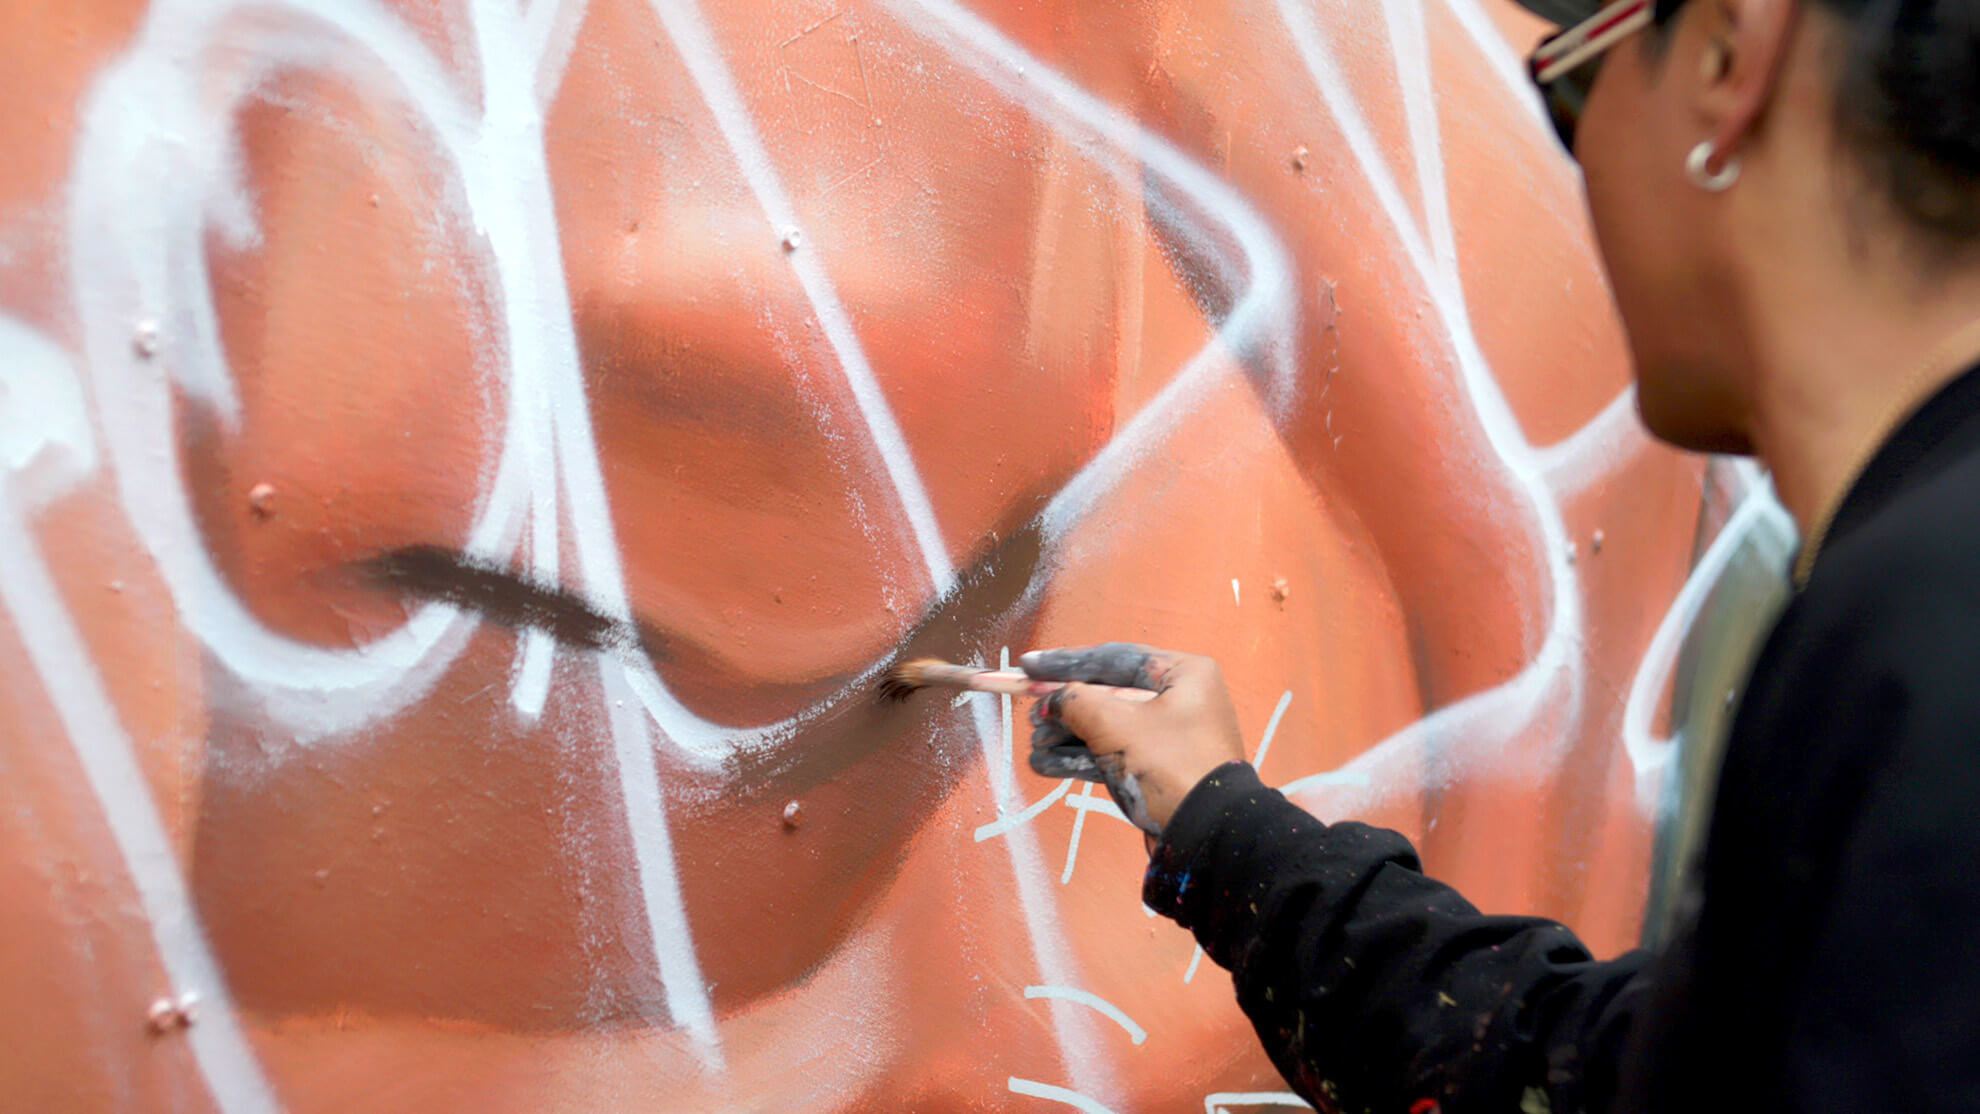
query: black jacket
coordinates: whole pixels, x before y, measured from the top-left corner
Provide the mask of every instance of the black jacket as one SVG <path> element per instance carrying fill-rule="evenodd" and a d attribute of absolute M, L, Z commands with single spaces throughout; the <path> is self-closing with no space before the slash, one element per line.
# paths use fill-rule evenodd
<path fill-rule="evenodd" d="M 1850 490 L 1805 586 L 1788 605 L 1755 662 L 1729 741 L 1696 888 L 1665 949 L 1597 962 L 1565 927 L 1539 919 L 1482 915 L 1453 890 L 1426 877 L 1403 836 L 1355 823 L 1321 824 L 1236 763 L 1211 774 L 1181 805 L 1156 849 L 1143 890 L 1146 903 L 1192 929 L 1208 954 L 1233 973 L 1239 1001 L 1286 1080 L 1320 1110 L 1406 1112 L 1763 1111 L 1830 1112 L 1980 1110 L 1980 371 L 1971 371 L 1926 403 L 1885 443 Z"/>

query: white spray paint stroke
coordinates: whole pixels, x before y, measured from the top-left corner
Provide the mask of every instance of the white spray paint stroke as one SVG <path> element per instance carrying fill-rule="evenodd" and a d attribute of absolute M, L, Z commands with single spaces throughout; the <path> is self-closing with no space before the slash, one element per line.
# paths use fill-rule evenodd
<path fill-rule="evenodd" d="M 1492 452 L 1523 499 L 1541 538 L 1549 575 L 1550 613 L 1541 647 L 1519 674 L 1500 686 L 1445 707 L 1375 746 L 1342 770 L 1380 777 L 1372 767 L 1388 765 L 1399 751 L 1434 751 L 1447 742 L 1462 745 L 1473 762 L 1504 749 L 1525 725 L 1535 722 L 1558 689 L 1567 689 L 1558 705 L 1578 716 L 1584 669 L 1571 650 L 1583 622 L 1579 581 L 1569 561 L 1565 525 L 1535 457 L 1476 340 L 1455 259 L 1449 269 L 1439 267 L 1427 251 L 1389 167 L 1332 52 L 1316 28 L 1314 12 L 1295 9 L 1296 0 L 1276 0 L 1281 17 L 1319 91 L 1442 320 L 1474 414 Z M 1435 112 L 1434 97 L 1425 72 L 1405 88 L 1405 97 L 1428 101 L 1418 112 Z M 1442 162 L 1442 150 L 1415 151 L 1418 160 Z M 1572 721 L 1555 734 L 1557 747 L 1573 737 Z M 1448 201 L 1428 211 L 1449 220 Z M 1436 181 L 1445 181 L 1441 166 L 1433 171 Z"/>
<path fill-rule="evenodd" d="M 1270 1106 L 1312 1109 L 1312 1107 L 1297 1095 L 1289 1092 L 1225 1092 L 1209 1094 L 1205 1100 L 1205 1114 L 1229 1114 L 1229 1108 L 1240 1106 Z"/>
<path fill-rule="evenodd" d="M 1186 985 L 1192 982 L 1198 970 L 1205 953 L 1200 943 L 1194 949 L 1191 960 L 1184 974 L 1183 981 Z"/>
<path fill-rule="evenodd" d="M 31 540 L 29 524 L 14 507 L 11 493 L 0 476 L 0 598 L 54 707 L 139 899 L 154 946 L 176 997 L 196 991 L 200 1004 L 198 1021 L 183 1033 L 216 1106 L 227 1114 L 257 1114 L 280 1109 L 241 1027 L 218 964 L 201 927 L 171 843 L 129 739 L 114 712 L 115 704 L 96 670 L 86 644 L 59 602 L 64 598 Z M 140 1002 L 130 1002 L 132 1028 L 141 1024 Z"/>
<path fill-rule="evenodd" d="M 541 110 L 548 111 L 559 91 L 588 9 L 588 0 L 532 0 L 528 8 L 526 36 L 529 56 L 535 59 L 535 100 Z"/>
<path fill-rule="evenodd" d="M 705 1067 L 717 1073 L 724 1069 L 720 1037 L 692 941 L 654 755 L 654 742 L 648 732 L 648 721 L 633 707 L 627 707 L 624 670 L 618 663 L 603 657 L 598 660 L 602 691 L 610 711 L 611 732 L 625 800 L 626 821 L 633 841 L 641 893 L 671 1020 L 692 1034 Z"/>
<path fill-rule="evenodd" d="M 515 9 L 483 1 L 472 13 L 487 102 L 483 119 L 472 119 L 437 63 L 392 14 L 362 0 L 322 0 L 309 11 L 254 7 L 262 18 L 226 23 L 232 8 L 160 0 L 127 55 L 95 85 L 84 109 L 71 209 L 71 288 L 82 319 L 88 362 L 126 514 L 155 559 L 187 624 L 221 663 L 250 685 L 272 717 L 303 743 L 339 734 L 394 712 L 424 695 L 463 648 L 476 623 L 442 605 L 421 606 L 404 627 L 356 651 L 322 650 L 273 634 L 246 611 L 207 557 L 181 488 L 168 385 L 127 342 L 130 320 L 200 320 L 214 316 L 199 232 L 214 209 L 249 211 L 233 171 L 231 117 L 266 75 L 288 67 L 343 74 L 361 85 L 400 91 L 457 176 L 472 225 L 486 237 L 489 257 L 481 261 L 500 281 L 510 391 L 507 429 L 494 489 L 469 532 L 467 552 L 506 559 L 528 521 L 534 573 L 557 573 L 559 472 L 574 491 L 575 536 L 590 586 L 622 618 L 627 610 L 576 355 L 543 144 L 541 115 L 526 85 L 506 78 L 533 70 Z M 181 345 L 169 328 L 163 339 L 171 367 L 201 367 L 198 382 L 232 383 L 222 350 L 197 326 Z M 541 709 L 552 659 L 547 641 L 526 639 L 516 706 L 526 718 Z M 668 982 L 674 1013 L 705 1043 L 712 1040 L 704 987 Z M 672 860 L 649 842 L 666 836 L 635 823 L 643 883 L 673 872 Z M 662 921 L 650 927 L 662 972 L 680 972 L 678 951 L 692 944 Z M 622 789 L 631 813 L 655 787 L 637 784 L 637 764 L 621 762 Z M 195 60 L 233 66 L 200 82 L 198 99 L 187 71 Z M 159 226 L 187 240 L 175 257 Z M 164 242 L 165 254 L 131 247 Z M 195 311 L 167 312 L 189 298 Z M 649 706 L 670 703 L 648 692 Z"/>
<path fill-rule="evenodd" d="M 1444 276 L 1457 275 L 1457 250 L 1445 176 L 1435 87 L 1432 80 L 1423 0 L 1388 0 L 1382 5 L 1387 21 L 1389 38 L 1403 102 L 1420 195 L 1434 261 Z"/>
<path fill-rule="evenodd" d="M 1294 693 L 1289 688 L 1282 695 L 1270 716 L 1259 746 L 1251 763 L 1255 770 L 1261 768 L 1269 752 L 1282 720 L 1292 701 Z"/>
<path fill-rule="evenodd" d="M 1453 14 L 1510 95 L 1512 101 L 1530 117 L 1531 123 L 1551 134 L 1551 127 L 1538 93 L 1528 75 L 1524 61 L 1514 50 L 1478 0 L 1446 0 L 1445 6 Z"/>
<path fill-rule="evenodd" d="M 1060 922 L 1056 896 L 1051 889 L 1034 829 L 1022 820 L 1007 832 L 1006 844 L 1030 950 L 1042 982 L 1051 985 L 1074 985 L 1080 981 L 1069 940 Z M 1098 1037 L 1088 1015 L 1056 1001 L 1050 1005 L 1061 1062 L 1080 1090 L 1113 1101 L 1121 1090 L 1110 1060 L 1101 1054 Z M 975 701 L 971 707 L 979 745 L 987 763 L 993 754 L 999 724 L 986 720 L 990 707 L 987 701 Z M 1010 812 L 1018 800 L 1014 785 L 1009 796 L 995 802 L 1000 814 Z M 1069 789 L 1070 781 L 1065 781 L 1037 808 L 1039 813 Z M 984 838 L 979 828 L 977 842 Z"/>
<path fill-rule="evenodd" d="M 1085 809 L 1075 805 L 1075 818 L 1068 845 L 1066 860 L 1060 881 L 1062 885 L 1069 884 L 1074 873 L 1087 813 Z M 1095 783 L 1083 782 L 1080 796 L 1080 800 L 1090 800 Z"/>
<path fill-rule="evenodd" d="M 511 691 L 511 702 L 520 724 L 533 725 L 540 717 L 548 699 L 556 647 L 545 630 L 533 628 L 520 634 L 518 659 Z"/>
<path fill-rule="evenodd" d="M 1246 254 L 1252 284 L 1235 305 L 1218 336 L 1064 487 L 1039 517 L 1047 543 L 1057 540 L 1146 453 L 1157 435 L 1166 435 L 1230 365 L 1222 343 L 1242 344 L 1264 323 L 1284 323 L 1285 331 L 1255 345 L 1273 364 L 1271 399 L 1280 409 L 1289 404 L 1296 384 L 1289 339 L 1295 305 L 1289 261 L 1267 227 L 1225 184 L 1030 56 L 982 20 L 946 0 L 919 0 L 895 5 L 933 17 L 932 21 L 905 21 L 942 44 L 998 88 L 1055 123 L 1075 141 L 1096 146 L 1100 163 L 1126 173 L 1108 154 L 1120 151 L 1123 138 L 1146 168 L 1225 221 Z M 1032 831 L 1023 825 L 1010 830 L 1013 865 L 1035 957 L 1046 983 L 1076 983 L 1063 971 L 1069 952 L 1057 927 L 1056 906 L 1049 890 L 1044 890 Z M 1116 1095 L 1108 1061 L 1097 1055 L 1084 1017 L 1054 1010 L 1064 1061 L 1084 1091 Z M 974 707 L 984 750 L 992 750 L 981 702 Z M 1027 598 L 1037 591 L 1042 568 L 1035 572 Z"/>
<path fill-rule="evenodd" d="M 800 248 L 789 253 L 790 264 L 840 365 L 917 545 L 936 597 L 946 596 L 955 585 L 955 571 L 930 500 L 907 443 L 834 286 L 815 250 Z M 765 245 L 774 244 L 799 223 L 797 214 L 712 33 L 693 0 L 649 0 L 696 85 L 767 220 Z"/>
<path fill-rule="evenodd" d="M 993 791 L 998 809 L 1003 811 L 1005 802 L 1016 795 L 1014 780 L 1015 751 L 1014 704 L 1011 694 L 1000 694 L 998 700 L 1001 723 L 1001 750 L 991 767 Z M 1000 648 L 998 669 L 1010 670 L 1010 651 L 1007 645 Z"/>
<path fill-rule="evenodd" d="M 186 625 L 217 660 L 256 691 L 269 714 L 303 742 L 340 733 L 407 706 L 425 694 L 465 644 L 471 628 L 451 607 L 420 607 L 403 627 L 355 651 L 323 650 L 271 632 L 238 600 L 208 556 L 183 489 L 167 368 L 207 403 L 224 406 L 233 382 L 213 328 L 198 323 L 214 318 L 201 234 L 213 214 L 249 210 L 238 183 L 228 120 L 266 75 L 286 67 L 317 68 L 397 89 L 432 129 L 444 156 L 459 160 L 468 119 L 438 67 L 392 17 L 359 0 L 325 0 L 311 13 L 257 8 L 264 18 L 226 26 L 227 7 L 162 0 L 150 9 L 130 48 L 93 86 L 83 105 L 69 197 L 69 290 L 82 328 L 83 360 L 125 515 L 158 568 Z M 133 321 L 163 322 L 159 357 L 148 361 L 129 343 Z M 485 545 L 514 533 L 516 524 L 493 512 L 476 529 Z M 193 59 L 232 65 L 195 85 L 187 70 Z"/>
<path fill-rule="evenodd" d="M 499 271 L 511 361 L 511 407 L 527 411 L 532 453 L 548 452 L 548 464 L 531 454 L 532 566 L 546 582 L 558 582 L 558 488 L 569 496 L 570 527 L 583 588 L 615 619 L 627 622 L 632 614 L 584 385 L 556 221 L 541 108 L 532 87 L 512 77 L 537 71 L 516 6 L 495 0 L 474 3 L 475 45 L 483 66 L 483 151 L 487 202 L 478 211 Z M 688 1032 L 706 1070 L 723 1071 L 723 1051 L 707 984 L 701 979 L 653 752 L 645 720 L 623 709 L 630 670 L 621 659 L 598 657 L 602 687 L 612 702 L 612 737 L 622 804 L 632 843 L 649 940 L 672 1022 Z M 517 694 L 517 708 L 527 721 L 536 692 Z M 637 670 L 651 676 L 651 664 Z"/>
<path fill-rule="evenodd" d="M 556 467 L 553 455 L 553 429 L 548 408 L 531 400 L 518 408 L 530 417 L 533 430 L 525 438 L 531 497 L 529 520 L 530 569 L 534 583 L 560 584 Z M 556 648 L 546 630 L 536 626 L 521 632 L 511 702 L 522 724 L 533 724 L 541 715 L 548 696 Z M 516 390 L 529 380 L 520 372 L 520 361 L 512 389 L 512 400 L 528 399 L 537 392 Z"/>
<path fill-rule="evenodd" d="M 528 290 L 517 285 L 530 280 L 513 266 L 502 268 L 502 292 L 509 329 L 512 421 L 524 428 L 519 440 L 528 480 L 528 567 L 534 583 L 561 584 L 556 419 L 548 395 L 559 367 L 558 353 L 543 352 L 537 307 L 528 303 Z M 522 724 L 532 724 L 540 717 L 548 694 L 555 648 L 546 630 L 535 627 L 522 632 L 511 702 Z M 489 234 L 490 249 L 498 262 L 527 257 L 530 216 L 515 196 L 504 197 L 507 220 L 482 214 L 484 233 L 491 224 L 497 231 Z M 486 94 L 492 114 L 505 83 L 496 81 Z M 486 22 L 477 18 L 477 28 L 486 28 Z"/>
<path fill-rule="evenodd" d="M 1094 812 L 1113 818 L 1130 827 L 1136 826 L 1124 814 L 1115 802 L 1109 798 L 1095 797 L 1072 797 L 1065 801 L 1066 806 L 1085 812 Z"/>
<path fill-rule="evenodd" d="M 1351 87 L 1332 52 L 1317 28 L 1315 14 L 1294 9 L 1295 0 L 1274 0 L 1279 16 L 1324 103 L 1334 115 L 1349 151 L 1367 178 L 1413 270 L 1426 283 L 1436 272 L 1432 259 L 1370 126 L 1360 112 Z"/>
<path fill-rule="evenodd" d="M 1561 500 L 1569 500 L 1583 494 L 1614 474 L 1648 447 L 1647 435 L 1636 416 L 1636 392 L 1633 384 L 1621 392 L 1591 421 L 1566 439 L 1539 450 L 1537 454 L 1548 485 Z"/>
<path fill-rule="evenodd" d="M 1123 172 L 1108 155 L 1126 145 L 1151 173 L 1167 180 L 1226 221 L 1246 254 L 1251 283 L 1214 339 L 1055 496 L 1038 518 L 1047 543 L 1059 540 L 1161 440 L 1167 437 L 1231 366 L 1223 343 L 1242 344 L 1261 320 L 1282 322 L 1285 330 L 1277 336 L 1273 400 L 1278 408 L 1289 405 L 1296 380 L 1289 361 L 1294 301 L 1290 266 L 1283 250 L 1267 228 L 1227 186 L 1161 141 L 1050 70 L 975 16 L 943 0 L 911 5 L 914 9 L 936 16 L 946 31 L 948 49 L 1004 91 L 1058 123 L 1061 131 L 1096 147 L 1095 160 Z M 1029 920 L 1035 920 L 1030 864 L 1018 863 L 1017 876 Z M 1077 1077 L 1103 1063 L 1082 1047 L 1066 1058 Z M 1043 969 L 1062 953 L 1041 946 L 1040 933 L 1033 927 L 1034 951 Z M 1071 1043 L 1064 1014 L 1055 1014 L 1063 1046 Z M 1027 601 L 1042 589 L 1042 567 L 1027 590 Z M 1073 982 L 1047 973 L 1048 982 Z M 1029 840 L 1029 829 L 1021 829 L 1017 837 Z M 1080 1079 L 1084 1090 L 1097 1089 Z"/>
<path fill-rule="evenodd" d="M 1007 1087 L 1011 1093 L 1030 1097 L 1041 1098 L 1071 1106 L 1088 1114 L 1114 1114 L 1113 1109 L 1106 1105 L 1074 1090 L 1022 1079 L 1014 1076 L 1007 1079 Z"/>
<path fill-rule="evenodd" d="M 523 40 L 527 33 L 513 6 L 479 0 L 470 7 L 485 112 L 463 177 L 476 182 L 475 224 L 486 238 L 498 278 L 509 359 L 511 444 L 520 448 L 528 481 L 528 570 L 536 583 L 561 584 L 558 436 L 561 424 L 585 418 L 583 388 L 574 341 L 569 338 L 569 301 L 561 289 L 544 291 L 539 276 L 546 268 L 556 273 L 561 288 L 562 258 L 544 254 L 542 227 L 550 222 L 537 205 L 549 200 L 542 115 L 533 93 L 513 78 L 535 71 Z M 511 703 L 523 724 L 536 722 L 547 699 L 556 648 L 546 631 L 533 628 L 522 635 Z M 584 518 L 573 514 L 581 532 Z"/>
<path fill-rule="evenodd" d="M 1129 153 L 1146 173 L 1190 199 L 1202 213 L 1220 222 L 1241 253 L 1249 283 L 1212 339 L 1055 495 L 1038 517 L 1046 541 L 1058 541 L 1159 444 L 1168 438 L 1181 422 L 1233 368 L 1235 353 L 1251 350 L 1269 366 L 1268 404 L 1276 415 L 1289 406 L 1298 388 L 1298 370 L 1293 360 L 1297 305 L 1290 259 L 1282 243 L 1246 201 L 1227 184 L 1160 138 L 1041 62 L 980 17 L 950 0 L 888 0 L 907 24 L 939 44 L 994 87 L 1056 126 L 1060 133 L 1129 185 L 1142 188 L 1116 156 Z"/>
<path fill-rule="evenodd" d="M 1090 992 L 1073 988 L 1049 986 L 1029 986 L 1024 989 L 1025 999 L 1060 999 L 1084 1005 L 1099 1012 L 1121 1026 L 1129 1035 L 1134 1044 L 1139 1045 L 1145 1042 L 1147 1035 L 1145 1029 L 1135 1022 L 1120 1008 Z"/>
<path fill-rule="evenodd" d="M 97 468 L 97 454 L 84 397 L 66 354 L 44 335 L 11 318 L 0 315 L 0 482 L 13 496 L 22 512 L 31 512 L 65 493 Z"/>
<path fill-rule="evenodd" d="M 1279 791 L 1288 797 L 1295 796 L 1315 788 L 1329 786 L 1367 787 L 1372 784 L 1370 774 L 1344 769 L 1304 776 L 1279 787 Z"/>
<path fill-rule="evenodd" d="M 1741 550 L 1750 543 L 1758 530 L 1792 531 L 1791 519 L 1767 490 L 1755 490 L 1746 495 L 1692 571 L 1651 640 L 1626 700 L 1624 720 L 1624 744 L 1635 772 L 1636 804 L 1646 816 L 1655 810 L 1662 790 L 1664 772 L 1677 749 L 1676 740 L 1656 738 L 1652 731 L 1653 718 L 1673 672 L 1684 639 L 1708 596 Z"/>

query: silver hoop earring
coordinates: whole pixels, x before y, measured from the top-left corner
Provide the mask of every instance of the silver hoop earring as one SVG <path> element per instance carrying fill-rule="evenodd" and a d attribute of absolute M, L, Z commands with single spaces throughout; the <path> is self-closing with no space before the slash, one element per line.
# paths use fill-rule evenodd
<path fill-rule="evenodd" d="M 1721 169 L 1716 172 L 1710 171 L 1710 164 L 1718 153 L 1714 144 L 1708 140 L 1700 143 L 1690 151 L 1686 164 L 1686 171 L 1693 184 L 1705 191 L 1715 193 L 1724 192 L 1737 182 L 1741 174 L 1742 167 L 1738 157 L 1729 158 Z"/>

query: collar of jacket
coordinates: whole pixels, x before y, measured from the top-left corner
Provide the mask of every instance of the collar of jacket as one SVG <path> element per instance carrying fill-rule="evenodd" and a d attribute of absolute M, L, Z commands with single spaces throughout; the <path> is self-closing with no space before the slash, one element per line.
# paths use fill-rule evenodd
<path fill-rule="evenodd" d="M 1823 551 L 1861 527 L 1900 494 L 1938 474 L 1968 454 L 1980 450 L 1980 365 L 1973 365 L 1947 383 L 1914 410 L 1872 455 L 1840 505 L 1822 541 Z M 1821 554 L 1817 552 L 1797 587 L 1803 587 L 1821 564 Z"/>

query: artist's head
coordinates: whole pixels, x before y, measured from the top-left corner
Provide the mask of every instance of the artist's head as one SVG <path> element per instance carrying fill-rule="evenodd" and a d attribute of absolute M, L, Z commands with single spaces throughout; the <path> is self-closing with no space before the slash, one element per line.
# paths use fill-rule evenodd
<path fill-rule="evenodd" d="M 1821 300 L 1804 296 L 1851 272 L 1870 282 L 1936 283 L 1980 256 L 1980 5 L 1961 0 L 1522 0 L 1532 11 L 1572 27 L 1585 17 L 1630 23 L 1605 51 L 1576 66 L 1572 50 L 1559 56 L 1562 76 L 1542 87 L 1584 173 L 1590 213 L 1637 363 L 1640 411 L 1653 433 L 1688 448 L 1718 451 L 1749 450 L 1755 320 L 1791 318 L 1797 303 L 1816 318 Z"/>

